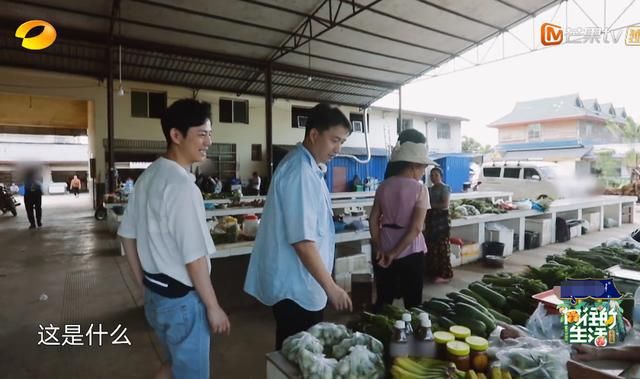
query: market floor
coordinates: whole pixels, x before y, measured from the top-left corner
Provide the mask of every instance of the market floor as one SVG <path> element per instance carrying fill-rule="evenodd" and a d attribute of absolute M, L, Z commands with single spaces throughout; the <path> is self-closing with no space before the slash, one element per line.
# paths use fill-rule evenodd
<path fill-rule="evenodd" d="M 146 324 L 141 305 L 141 292 L 133 283 L 125 258 L 120 256 L 117 242 L 104 223 L 94 220 L 89 195 L 78 197 L 66 196 L 43 197 L 43 229 L 29 230 L 23 206 L 19 207 L 19 216 L 0 215 L 0 378 L 150 378 L 161 363 L 164 352 L 160 351 L 152 331 Z M 229 309 L 232 331 L 231 337 L 216 337 L 213 342 L 212 361 L 212 378 L 263 378 L 265 374 L 264 354 L 272 350 L 274 342 L 274 324 L 270 310 L 260 305 L 245 301 L 243 305 L 235 305 Z M 505 271 L 518 271 L 543 263 L 546 255 L 560 252 L 569 247 L 589 248 L 611 237 L 620 237 L 632 231 L 636 226 L 625 226 L 590 234 L 563 243 L 515 254 L 507 260 Z M 465 287 L 492 270 L 473 264 L 454 269 L 454 279 L 447 285 L 425 285 L 424 299 Z M 229 281 L 217 281 L 213 280 L 219 290 L 235 293 Z M 329 312 L 327 318 L 334 320 L 345 317 Z M 98 343 L 100 325 L 106 334 L 102 334 L 102 347 Z M 244 272 L 230 273 L 241 281 Z M 80 343 L 85 346 L 75 346 L 68 343 Z M 41 339 L 54 346 L 41 344 Z M 128 340 L 131 344 L 116 344 Z"/>

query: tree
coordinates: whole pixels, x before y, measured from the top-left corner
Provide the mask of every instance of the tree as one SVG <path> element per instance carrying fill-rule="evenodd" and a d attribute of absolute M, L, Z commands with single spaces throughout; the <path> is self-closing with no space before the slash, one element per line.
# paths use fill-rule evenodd
<path fill-rule="evenodd" d="M 604 150 L 596 153 L 597 157 L 595 163 L 595 168 L 600 176 L 605 177 L 610 177 L 619 176 L 619 171 L 620 165 L 619 161 L 613 158 L 614 150 Z"/>
<path fill-rule="evenodd" d="M 482 146 L 478 141 L 476 141 L 473 137 L 463 136 L 462 145 L 462 151 L 466 153 L 477 153 L 486 154 L 492 151 L 492 147 L 489 145 Z"/>
<path fill-rule="evenodd" d="M 625 153 L 625 155 L 623 159 L 623 163 L 627 168 L 632 169 L 637 167 L 640 162 L 639 163 L 640 158 L 635 150 L 631 149 Z"/>
<path fill-rule="evenodd" d="M 635 143 L 640 142 L 640 124 L 636 123 L 631 117 L 628 117 L 624 125 L 620 125 L 608 119 L 606 126 L 610 131 L 616 135 L 620 135 L 625 143 Z"/>

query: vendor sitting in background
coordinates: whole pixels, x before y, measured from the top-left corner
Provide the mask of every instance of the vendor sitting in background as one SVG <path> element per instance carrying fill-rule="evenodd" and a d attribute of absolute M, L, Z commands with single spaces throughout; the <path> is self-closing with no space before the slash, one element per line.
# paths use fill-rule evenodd
<path fill-rule="evenodd" d="M 640 346 L 634 345 L 615 347 L 597 347 L 590 345 L 575 345 L 572 360 L 567 362 L 567 367 L 569 378 L 592 379 L 600 379 L 619 378 L 619 376 L 615 376 L 591 367 L 582 364 L 576 361 L 587 361 L 608 360 L 629 362 L 635 364 L 640 364 Z M 631 373 L 631 376 L 627 376 L 625 370 L 625 377 L 630 377 L 637 378 L 637 368 L 632 368 L 636 374 Z"/>
<path fill-rule="evenodd" d="M 355 174 L 353 179 L 352 186 L 352 191 L 358 191 L 359 189 L 361 190 L 363 186 L 362 187 L 362 182 L 360 178 L 357 174 Z"/>

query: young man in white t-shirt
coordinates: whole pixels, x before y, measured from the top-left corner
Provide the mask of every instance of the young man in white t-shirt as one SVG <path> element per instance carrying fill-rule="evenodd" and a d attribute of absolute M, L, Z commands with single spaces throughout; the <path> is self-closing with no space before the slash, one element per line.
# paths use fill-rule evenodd
<path fill-rule="evenodd" d="M 146 317 L 169 353 L 169 362 L 162 366 L 155 378 L 209 378 L 210 333 L 226 334 L 230 333 L 230 324 L 226 314 L 218 303 L 210 278 L 210 255 L 216 251 L 207 227 L 202 195 L 195 183 L 195 178 L 189 171 L 190 166 L 205 159 L 207 150 L 211 143 L 211 104 L 191 99 L 183 99 L 175 102 L 167 109 L 161 120 L 162 129 L 168 144 L 167 152 L 150 165 L 139 178 L 129 199 L 128 205 L 118 232 L 130 265 L 137 281 L 144 288 L 145 310 Z"/>

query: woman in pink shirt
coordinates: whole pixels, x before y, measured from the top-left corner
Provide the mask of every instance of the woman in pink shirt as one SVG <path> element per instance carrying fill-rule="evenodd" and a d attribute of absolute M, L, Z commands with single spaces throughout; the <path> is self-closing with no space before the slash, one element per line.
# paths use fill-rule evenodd
<path fill-rule="evenodd" d="M 427 149 L 425 144 L 406 142 L 395 147 L 390 160 L 397 169 L 394 174 L 384 181 L 377 190 L 370 218 L 370 229 L 375 256 L 374 271 L 377 295 L 376 308 L 380 309 L 384 304 L 391 304 L 395 297 L 401 297 L 406 308 L 420 305 L 422 301 L 424 258 L 426 244 L 422 232 L 426 214 L 430 206 L 428 190 L 420 181 L 427 166 L 434 163 L 427 157 Z"/>

